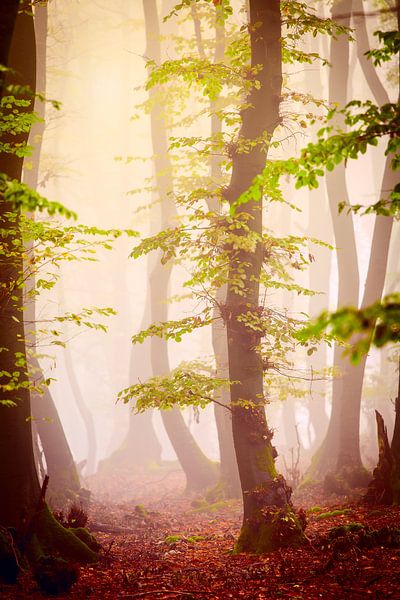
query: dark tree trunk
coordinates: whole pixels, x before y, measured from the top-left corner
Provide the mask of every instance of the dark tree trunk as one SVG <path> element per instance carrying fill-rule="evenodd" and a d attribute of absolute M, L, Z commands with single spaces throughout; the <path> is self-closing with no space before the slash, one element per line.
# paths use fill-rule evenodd
<path fill-rule="evenodd" d="M 215 483 L 218 475 L 218 469 L 204 454 L 195 441 L 187 426 L 179 409 L 174 408 L 169 411 L 161 411 L 162 420 L 173 447 L 186 476 L 188 490 L 203 490 Z M 160 103 L 155 102 L 151 115 L 151 133 L 154 156 L 154 168 L 158 192 L 161 199 L 161 227 L 168 226 L 176 212 L 173 202 L 169 198 L 167 194 L 173 190 L 172 169 L 168 155 L 168 145 L 165 121 Z M 158 261 L 151 272 L 149 282 L 150 290 L 151 322 L 161 322 L 167 320 L 168 310 L 166 300 L 171 269 Z M 146 29 L 146 57 L 151 58 L 159 65 L 161 58 L 159 23 L 156 0 L 144 0 L 143 5 Z M 170 372 L 167 344 L 165 340 L 152 337 L 151 342 L 151 362 L 154 376 L 165 375 Z M 156 98 L 157 90 L 153 88 L 149 93 L 150 97 Z"/>
<path fill-rule="evenodd" d="M 34 462 L 30 416 L 30 396 L 28 388 L 23 387 L 13 390 L 7 390 L 8 379 L 4 374 L 0 380 L 0 451 L 3 458 L 0 462 L 0 483 L 2 491 L 0 495 L 0 525 L 20 527 L 22 521 L 31 513 L 39 496 L 39 485 Z M 23 271 L 22 248 L 22 240 L 13 233 L 18 225 L 18 214 L 13 206 L 5 201 L 1 195 L 0 200 L 0 224 L 4 232 L 3 237 L 4 251 L 0 255 L 0 370 L 12 373 L 16 370 L 16 357 L 20 356 L 21 362 L 26 361 L 23 320 L 23 300 L 22 287 L 17 284 Z M 9 52 L 6 44 L 1 43 L 2 56 L 1 61 L 15 70 L 17 74 L 11 79 L 10 74 L 6 78 L 6 82 L 28 85 L 34 91 L 36 67 L 34 27 L 32 18 L 25 14 L 18 15 L 13 29 L 10 14 L 2 8 L 0 18 L 0 32 L 4 32 L 6 38 L 13 36 Z M 13 154 L 0 154 L 0 171 L 12 179 L 21 180 L 23 159 Z M 28 381 L 27 367 L 21 366 L 20 384 Z M 27 141 L 28 133 L 17 138 L 9 139 L 10 143 Z M 21 253 L 13 251 L 16 240 L 20 243 Z M 16 405 L 11 407 L 1 403 L 5 401 L 12 401 Z M 17 219 L 16 224 L 7 214 L 12 213 Z M 12 13 L 13 3 L 8 2 L 9 8 Z"/>
<path fill-rule="evenodd" d="M 16 369 L 20 371 L 18 386 L 7 386 L 7 375 L 0 378 L 0 451 L 2 458 L 0 462 L 0 525 L 4 527 L 14 527 L 25 540 L 24 549 L 33 561 L 44 555 L 54 554 L 80 562 L 97 561 L 97 555 L 72 533 L 60 525 L 51 515 L 41 494 L 35 464 L 32 440 L 30 398 L 23 319 L 23 290 L 20 284 L 23 267 L 23 239 L 18 227 L 19 213 L 13 204 L 5 201 L 4 196 L 0 194 L 0 223 L 3 231 L 2 248 L 0 258 L 0 372 L 7 371 L 13 373 Z M 6 79 L 11 83 L 30 87 L 31 92 L 35 91 L 36 60 L 34 26 L 29 4 L 20 4 L 21 11 L 16 19 L 14 27 L 4 10 L 0 10 L 0 32 L 5 33 L 5 27 L 10 26 L 12 39 L 10 52 L 3 47 L 4 56 L 0 56 L 2 63 L 14 70 Z M 15 180 L 21 181 L 23 159 L 12 153 L 8 154 L 1 153 L 0 158 L 0 172 Z M 11 144 L 27 142 L 29 131 L 22 135 L 3 139 Z M 16 404 L 10 407 L 6 401 Z M 26 110 L 32 110 L 32 104 Z"/>
<path fill-rule="evenodd" d="M 392 486 L 393 496 L 392 500 L 394 504 L 400 505 L 400 359 L 399 357 L 398 368 L 398 390 L 395 405 L 395 423 L 391 445 L 392 457 L 393 457 Z"/>
<path fill-rule="evenodd" d="M 263 552 L 301 540 L 302 535 L 300 526 L 293 514 L 285 521 L 289 525 L 284 535 L 280 535 L 281 516 L 290 513 L 290 490 L 282 477 L 277 474 L 274 462 L 275 453 L 272 444 L 272 434 L 266 422 L 263 387 L 263 369 L 261 357 L 257 347 L 260 342 L 260 335 L 244 325 L 240 317 L 249 311 L 259 315 L 259 279 L 263 260 L 262 235 L 262 202 L 250 200 L 239 208 L 252 233 L 258 236 L 259 240 L 253 252 L 243 250 L 231 251 L 230 270 L 225 311 L 228 342 L 229 374 L 231 385 L 231 399 L 233 434 L 244 503 L 243 523 L 237 546 L 237 551 Z M 270 139 L 280 121 L 279 111 L 282 81 L 280 1 L 250 0 L 251 65 L 262 67 L 257 76 L 261 84 L 259 89 L 254 88 L 248 99 L 249 107 L 242 111 L 242 124 L 239 136 L 245 140 L 258 140 L 266 134 Z M 266 145 L 257 144 L 247 153 L 234 152 L 231 182 L 225 194 L 231 205 L 249 188 L 254 178 L 261 173 L 266 163 L 267 153 Z M 240 271 L 244 274 L 245 285 L 239 294 L 235 282 Z M 237 235 L 244 235 L 238 227 Z M 251 404 L 243 407 L 243 401 Z"/>

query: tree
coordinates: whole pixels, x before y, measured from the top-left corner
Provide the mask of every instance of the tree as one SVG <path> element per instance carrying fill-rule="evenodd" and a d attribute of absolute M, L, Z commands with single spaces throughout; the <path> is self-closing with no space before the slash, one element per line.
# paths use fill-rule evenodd
<path fill-rule="evenodd" d="M 303 31 L 336 31 L 329 20 L 321 20 L 306 12 L 303 3 L 284 3 L 285 24 L 291 33 L 282 39 L 280 4 L 274 1 L 267 8 L 256 2 L 250 5 L 251 23 L 248 29 L 243 27 L 228 48 L 231 63 L 214 62 L 205 57 L 186 56 L 179 60 L 166 60 L 161 66 L 151 65 L 148 88 L 181 78 L 187 88 L 197 86 L 206 100 L 215 100 L 225 86 L 233 89 L 229 99 L 236 98 L 235 109 L 217 109 L 216 114 L 228 124 L 228 132 L 214 138 L 197 136 L 173 138 L 169 148 L 185 154 L 185 167 L 198 165 L 199 158 L 220 152 L 225 152 L 224 172 L 232 171 L 226 187 L 216 190 L 213 184 L 193 189 L 183 185 L 176 195 L 178 204 L 185 207 L 186 213 L 181 222 L 141 241 L 131 254 L 136 258 L 157 249 L 161 250 L 164 264 L 175 257 L 182 261 L 191 261 L 191 275 L 185 286 L 198 289 L 198 298 L 209 302 L 200 313 L 179 320 L 156 322 L 134 336 L 133 342 L 142 342 L 150 336 L 181 341 L 183 335 L 212 323 L 218 316 L 226 323 L 228 342 L 229 380 L 209 376 L 205 370 L 182 364 L 168 376 L 158 376 L 143 384 L 136 384 L 120 392 L 120 398 L 127 402 L 134 397 L 138 411 L 151 407 L 165 408 L 174 404 L 203 406 L 211 401 L 218 402 L 215 392 L 230 384 L 231 404 L 228 408 L 233 416 L 233 433 L 245 506 L 243 526 L 237 549 L 263 552 L 286 543 L 294 543 L 302 539 L 302 528 L 290 505 L 291 491 L 275 469 L 272 436 L 265 418 L 264 381 L 272 386 L 273 374 L 283 365 L 288 366 L 287 353 L 293 351 L 293 333 L 300 322 L 273 308 L 259 305 L 260 284 L 267 289 L 285 289 L 299 293 L 311 293 L 295 283 L 288 271 L 289 265 L 300 270 L 309 262 L 302 251 L 307 239 L 294 236 L 276 238 L 262 230 L 262 201 L 265 194 L 273 200 L 284 201 L 274 171 L 278 161 L 265 165 L 270 148 L 280 144 L 271 138 L 281 121 L 279 110 L 282 93 L 282 61 L 313 61 L 311 57 L 297 48 L 296 43 Z M 201 203 L 217 198 L 225 204 L 223 213 L 211 211 Z M 217 290 L 227 285 L 227 301 L 219 301 Z M 229 4 L 222 3 L 224 19 L 233 11 Z M 191 2 L 182 2 L 172 13 L 189 6 Z M 306 24 L 298 30 L 299 21 Z"/>
<path fill-rule="evenodd" d="M 69 445 L 51 393 L 47 385 L 43 385 L 39 393 L 34 391 L 34 385 L 31 391 L 32 411 L 34 422 L 33 434 L 39 435 L 46 461 L 47 471 L 49 477 L 48 500 L 52 507 L 63 508 L 68 501 L 72 501 L 78 498 L 80 487 L 79 477 Z M 29 348 L 28 361 L 29 369 L 35 380 L 44 378 L 37 356 L 36 339 L 36 316 L 35 275 L 33 270 L 25 284 L 25 307 L 24 311 L 25 335 Z M 33 148 L 30 168 L 25 170 L 23 176 L 24 183 L 32 189 L 37 191 L 41 148 L 45 125 L 45 104 L 43 99 L 37 98 L 34 105 L 35 111 L 41 120 L 34 123 L 30 131 L 30 138 Z M 35 9 L 34 20 L 37 59 L 36 70 L 36 86 L 42 96 L 46 93 L 46 53 L 47 31 L 47 5 L 37 5 Z M 29 256 L 34 259 L 33 240 L 31 240 L 26 249 Z M 30 218 L 34 221 L 35 215 L 31 214 Z"/>
<path fill-rule="evenodd" d="M 371 90 L 380 106 L 376 106 L 370 101 L 363 104 L 354 100 L 341 110 L 331 113 L 335 135 L 331 135 L 304 150 L 302 156 L 307 164 L 309 150 L 313 161 L 322 149 L 324 157 L 320 153 L 317 161 L 328 168 L 328 187 L 330 194 L 331 213 L 335 230 L 336 246 L 347 250 L 338 253 L 339 275 L 338 311 L 330 323 L 342 339 L 364 328 L 356 314 L 367 316 L 370 307 L 370 315 L 364 322 L 368 332 L 377 322 L 372 316 L 374 301 L 379 298 L 378 305 L 383 306 L 380 302 L 385 279 L 393 217 L 398 208 L 396 197 L 396 142 L 391 139 L 395 135 L 397 118 L 395 105 L 390 103 L 387 94 L 371 64 L 366 59 L 367 49 L 365 28 L 357 21 L 356 33 L 360 62 Z M 355 365 L 350 366 L 340 346 L 335 347 L 335 362 L 340 368 L 342 375 L 334 380 L 332 412 L 327 436 L 313 468 L 314 473 L 325 475 L 328 470 L 336 470 L 351 484 L 366 480 L 361 468 L 359 438 L 360 409 L 363 379 L 368 349 L 372 340 L 371 335 L 352 339 Z M 343 161 L 346 157 L 355 158 L 366 149 L 367 144 L 377 145 L 377 140 L 387 132 L 391 137 L 386 150 L 386 160 L 381 187 L 380 200 L 371 207 L 367 208 L 367 212 L 376 211 L 376 215 L 368 269 L 363 297 L 359 303 L 358 296 L 358 267 L 351 207 L 347 199 Z M 348 63 L 348 43 L 342 35 L 342 40 L 331 40 L 331 71 L 330 80 L 331 98 L 342 107 L 346 104 L 346 87 Z M 342 13 L 350 7 L 348 3 L 339 2 L 334 5 L 332 14 L 334 18 L 350 19 L 350 13 Z M 319 320 L 318 330 L 322 331 L 330 321 L 325 312 Z M 342 121 L 351 128 L 348 132 L 339 128 Z M 351 326 L 352 321 L 362 326 Z M 341 336 L 340 329 L 347 334 Z M 350 207 L 346 213 L 343 207 Z M 302 184 L 300 176 L 297 183 Z M 360 124 L 360 130 L 354 127 Z M 326 132 L 332 132 L 329 126 Z M 351 305 L 350 309 L 342 308 Z M 357 2 L 355 8 L 360 8 Z"/>
<path fill-rule="evenodd" d="M 32 16 L 29 4 L 24 4 L 17 18 L 15 3 L 7 3 L 14 16 L 10 19 L 10 13 L 2 10 L 0 16 L 0 29 L 12 42 L 11 49 L 2 44 L 2 55 L 0 59 L 3 65 L 12 69 L 7 73 L 6 84 L 2 91 L 2 129 L 4 133 L 1 146 L 0 165 L 1 176 L 0 215 L 2 230 L 0 285 L 1 294 L 0 313 L 1 324 L 0 331 L 0 450 L 3 457 L 12 457 L 13 460 L 2 460 L 0 467 L 0 480 L 2 491 L 0 502 L 0 526 L 15 528 L 31 561 L 38 565 L 41 556 L 52 554 L 56 550 L 65 557 L 88 562 L 97 560 L 97 554 L 75 535 L 60 525 L 49 512 L 40 489 L 34 461 L 30 415 L 30 389 L 22 314 L 23 306 L 23 242 L 19 225 L 21 218 L 21 205 L 28 209 L 39 197 L 20 184 L 24 153 L 32 119 L 30 114 L 35 83 L 35 40 Z"/>
<path fill-rule="evenodd" d="M 242 488 L 244 508 L 242 529 L 237 544 L 238 550 L 264 552 L 281 545 L 290 544 L 301 539 L 301 527 L 290 508 L 290 490 L 282 477 L 278 476 L 274 463 L 275 453 L 272 443 L 272 434 L 267 425 L 264 406 L 263 365 L 259 350 L 262 331 L 252 329 L 248 320 L 250 316 L 262 312 L 264 308 L 259 306 L 259 284 L 263 260 L 262 229 L 262 204 L 260 198 L 253 198 L 241 207 L 242 213 L 241 217 L 248 227 L 247 239 L 252 238 L 253 242 L 251 249 L 245 247 L 235 251 L 232 247 L 224 318 L 227 329 L 233 436 Z M 232 177 L 225 195 L 232 208 L 240 196 L 249 189 L 254 180 L 263 170 L 267 157 L 268 143 L 280 121 L 279 110 L 282 84 L 281 23 L 280 2 L 274 0 L 267 3 L 257 0 L 252 0 L 250 6 L 251 67 L 260 69 L 257 76 L 261 86 L 252 90 L 248 99 L 249 106 L 241 112 L 242 124 L 238 139 L 257 141 L 261 139 L 267 140 L 266 144 L 255 143 L 248 153 L 235 152 L 232 159 Z M 237 228 L 236 233 L 239 239 L 243 237 L 243 230 Z M 283 533 L 283 522 L 289 525 Z M 243 280 L 243 287 L 237 284 Z"/>
<path fill-rule="evenodd" d="M 167 411 L 162 411 L 161 415 L 164 426 L 186 476 L 188 490 L 203 490 L 215 483 L 217 476 L 217 469 L 215 464 L 208 460 L 193 438 L 178 408 L 174 407 Z M 168 227 L 176 214 L 176 210 L 169 196 L 173 189 L 172 172 L 172 166 L 168 157 L 168 146 L 165 119 L 160 104 L 156 101 L 151 111 L 151 132 L 154 156 L 154 169 L 158 195 L 161 201 L 160 207 L 161 213 L 161 228 Z M 149 280 L 150 292 L 151 322 L 167 321 L 168 307 L 167 303 L 168 285 L 170 274 L 170 267 L 161 263 L 159 258 L 151 270 Z M 158 65 L 161 60 L 160 35 L 156 1 L 144 0 L 143 5 L 146 27 L 146 55 Z M 168 374 L 170 370 L 167 344 L 165 340 L 152 337 L 150 341 L 150 351 L 153 375 L 160 376 Z M 152 88 L 149 92 L 151 99 L 155 99 L 156 89 Z"/>

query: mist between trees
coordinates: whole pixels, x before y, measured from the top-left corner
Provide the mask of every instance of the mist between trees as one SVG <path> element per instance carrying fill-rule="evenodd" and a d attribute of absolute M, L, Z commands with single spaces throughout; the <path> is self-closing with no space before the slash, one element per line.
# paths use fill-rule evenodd
<path fill-rule="evenodd" d="M 0 498 L 0 525 L 19 527 L 22 514 L 32 514 L 46 473 L 50 475 L 47 499 L 53 509 L 84 495 L 83 488 L 100 494 L 103 481 L 112 474 L 149 470 L 183 469 L 188 493 L 208 494 L 212 500 L 243 497 L 243 523 L 236 550 L 262 552 L 303 541 L 303 525 L 291 502 L 291 488 L 327 480 L 343 490 L 367 486 L 379 457 L 374 410 L 379 411 L 387 427 L 392 470 L 370 486 L 370 495 L 398 503 L 399 415 L 395 408 L 399 377 L 399 226 L 398 3 L 389 1 L 281 2 L 134 0 L 54 0 L 17 11 L 18 2 L 7 1 L 0 17 L 2 74 L 0 341 L 0 451 L 17 459 L 12 465 L 1 461 L 0 482 L 13 481 Z"/>

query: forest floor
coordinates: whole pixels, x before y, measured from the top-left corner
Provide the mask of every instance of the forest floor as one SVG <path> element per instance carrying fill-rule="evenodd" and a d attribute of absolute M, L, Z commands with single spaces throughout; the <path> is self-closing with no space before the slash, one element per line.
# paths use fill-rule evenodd
<path fill-rule="evenodd" d="M 304 491 L 295 496 L 295 506 L 304 508 L 308 517 L 307 540 L 301 547 L 284 549 L 265 555 L 234 555 L 232 551 L 241 523 L 241 504 L 237 501 L 207 505 L 199 499 L 183 495 L 184 479 L 180 471 L 173 470 L 128 478 L 115 475 L 95 479 L 92 483 L 93 495 L 88 526 L 102 545 L 101 560 L 97 565 L 82 567 L 80 577 L 69 593 L 58 597 L 72 600 L 83 599 L 205 600 L 240 599 L 258 600 L 271 599 L 373 599 L 400 598 L 400 549 L 398 544 L 383 543 L 365 547 L 356 532 L 340 542 L 327 540 L 327 532 L 336 526 L 359 523 L 374 529 L 400 526 L 400 507 L 368 507 L 355 498 L 324 496 L 320 488 Z M 27 574 L 20 577 L 16 586 L 0 585 L 0 597 L 5 600 L 44 597 L 31 577 Z"/>

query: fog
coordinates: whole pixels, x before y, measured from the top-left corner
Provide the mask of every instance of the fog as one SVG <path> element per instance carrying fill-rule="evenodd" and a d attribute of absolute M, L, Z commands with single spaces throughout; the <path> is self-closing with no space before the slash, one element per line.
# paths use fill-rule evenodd
<path fill-rule="evenodd" d="M 55 326 L 66 347 L 37 340 L 44 375 L 53 379 L 50 388 L 76 463 L 88 460 L 89 451 L 88 430 L 93 424 L 95 447 L 83 471 L 85 478 L 95 472 L 99 463 L 119 448 L 127 434 L 131 407 L 116 401 L 119 391 L 152 375 L 150 366 L 131 381 L 132 336 L 149 324 L 149 274 L 161 257 L 155 253 L 136 260 L 128 256 L 140 239 L 160 231 L 160 206 L 155 185 L 150 117 L 143 104 L 147 101 L 146 36 L 142 2 L 121 0 L 52 0 L 48 5 L 46 90 L 40 90 L 47 98 L 60 102 L 59 111 L 47 103 L 40 159 L 38 192 L 49 199 L 57 201 L 78 214 L 78 222 L 99 229 L 136 230 L 141 238 L 123 235 L 110 241 L 110 249 L 94 246 L 96 261 L 65 260 L 53 268 L 58 280 L 54 288 L 41 293 L 37 301 L 38 324 L 66 313 L 80 313 L 84 307 L 113 308 L 115 316 L 92 315 L 93 321 L 106 325 L 107 332 L 64 321 Z M 338 279 L 337 254 L 350 251 L 336 246 L 323 177 L 317 190 L 297 189 L 287 180 L 283 185 L 285 200 L 298 206 L 298 212 L 283 203 L 269 203 L 264 216 L 264 225 L 273 236 L 311 236 L 331 245 L 333 249 L 311 243 L 307 246 L 314 259 L 307 268 L 293 272 L 296 284 L 321 292 L 315 297 L 281 290 L 267 291 L 266 304 L 296 317 L 337 309 Z M 266 409 L 283 471 L 291 459 L 291 450 L 301 446 L 300 467 L 303 475 L 328 426 L 332 392 L 333 346 L 327 348 L 325 358 L 318 358 L 320 350 L 308 357 L 304 348 L 296 346 L 287 358 L 293 363 L 293 381 L 283 372 L 265 392 L 268 400 Z M 389 402 L 395 398 L 397 374 L 392 351 L 370 349 L 364 380 L 361 425 L 361 447 L 364 464 L 371 469 L 377 456 L 373 410 L 384 404 L 387 416 L 394 412 Z M 379 199 L 385 159 L 383 142 L 378 149 L 372 148 L 356 160 L 349 160 L 345 172 L 348 196 L 353 204 L 371 204 Z M 268 156 L 274 161 L 294 155 L 313 138 L 320 125 L 302 127 L 291 116 L 296 110 L 306 114 L 315 108 L 287 97 L 282 105 L 284 124 L 277 137 L 284 141 Z M 285 86 L 301 94 L 312 93 L 327 101 L 329 68 L 316 60 L 313 64 L 285 64 Z M 171 369 L 183 361 L 202 360 L 215 369 L 210 325 L 183 336 L 181 342 L 168 341 L 168 352 Z M 219 446 L 212 404 L 197 413 L 190 407 L 183 411 L 186 423 L 208 458 L 219 461 Z M 183 301 L 168 303 L 168 319 L 177 319 L 198 313 L 200 300 L 181 286 L 190 273 L 190 263 L 172 264 L 169 296 L 188 294 Z M 359 270 L 359 295 L 363 296 L 376 215 L 353 215 Z M 191 37 L 193 53 L 195 45 L 193 23 L 175 17 L 161 24 L 163 59 L 180 58 L 180 41 L 170 35 Z M 181 116 L 204 109 L 204 114 L 196 123 L 171 128 L 169 136 L 209 136 L 209 116 L 192 89 Z M 357 60 L 357 47 L 350 44 L 350 81 L 348 99 L 366 100 L 373 97 Z M 399 226 L 394 222 L 386 278 L 385 291 L 393 291 L 398 280 Z M 177 460 L 158 412 L 153 412 L 153 423 L 162 448 L 162 460 Z M 309 38 L 302 42 L 305 49 L 328 56 L 328 42 Z M 387 82 L 387 66 L 377 70 L 392 102 L 397 96 L 396 86 Z M 148 343 L 137 347 L 134 361 L 150 362 Z M 322 423 L 310 422 L 310 402 L 318 403 Z M 246 23 L 246 12 L 235 11 L 236 26 Z M 366 21 L 370 37 L 377 26 L 377 17 Z M 164 16 L 174 3 L 164 2 L 158 9 Z M 203 22 L 203 36 L 212 38 L 213 32 Z M 319 12 L 327 12 L 326 3 L 317 3 Z M 177 177 L 180 165 L 176 161 L 173 172 Z M 317 107 L 320 116 L 325 108 Z"/>

